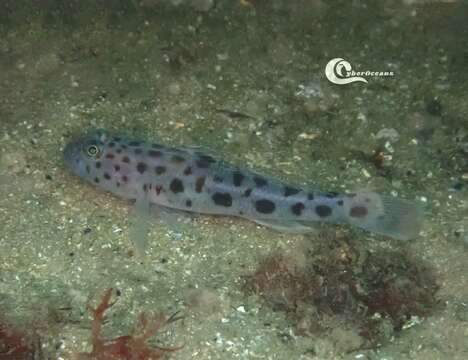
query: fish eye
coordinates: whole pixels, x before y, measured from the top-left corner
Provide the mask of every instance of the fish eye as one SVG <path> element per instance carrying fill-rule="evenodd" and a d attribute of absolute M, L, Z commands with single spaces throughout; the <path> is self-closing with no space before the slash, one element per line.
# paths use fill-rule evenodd
<path fill-rule="evenodd" d="M 91 145 L 87 148 L 87 152 L 88 156 L 92 157 L 96 157 L 99 153 L 100 152 L 99 148 L 95 145 Z"/>

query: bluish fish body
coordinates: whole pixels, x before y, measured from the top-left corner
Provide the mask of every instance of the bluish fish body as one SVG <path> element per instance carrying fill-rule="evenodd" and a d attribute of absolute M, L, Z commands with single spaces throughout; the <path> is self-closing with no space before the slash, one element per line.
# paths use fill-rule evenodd
<path fill-rule="evenodd" d="M 367 230 L 401 239 L 407 239 L 417 236 L 420 227 L 421 213 L 420 208 L 412 202 L 389 196 L 383 196 L 373 192 L 360 192 L 349 194 L 327 193 L 310 190 L 286 184 L 278 180 L 258 174 L 252 171 L 227 164 L 195 149 L 169 147 L 159 144 L 113 136 L 103 131 L 95 131 L 68 144 L 64 151 L 65 160 L 75 174 L 97 186 L 125 198 L 198 213 L 236 216 L 246 218 L 280 230 L 302 232 L 310 231 L 315 222 L 347 223 Z"/>

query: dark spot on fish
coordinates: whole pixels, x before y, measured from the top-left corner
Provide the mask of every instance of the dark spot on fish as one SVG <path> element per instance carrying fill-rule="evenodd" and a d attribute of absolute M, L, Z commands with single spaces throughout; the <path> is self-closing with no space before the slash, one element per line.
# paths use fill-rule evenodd
<path fill-rule="evenodd" d="M 338 200 L 337 203 L 339 206 L 343 206 L 343 202 L 344 204 L 343 200 Z"/>
<path fill-rule="evenodd" d="M 106 180 L 110 180 L 111 178 L 110 174 L 106 172 L 103 174 L 103 175 Z"/>
<path fill-rule="evenodd" d="M 208 168 L 212 162 L 213 163 L 217 161 L 209 155 L 199 155 L 199 157 L 197 161 L 196 162 L 197 166 L 201 168 Z"/>
<path fill-rule="evenodd" d="M 94 180 L 95 183 L 99 183 L 100 181 L 98 177 L 95 177 Z"/>
<path fill-rule="evenodd" d="M 140 162 L 138 163 L 136 168 L 139 173 L 142 174 L 147 170 L 147 164 L 142 162 Z"/>
<path fill-rule="evenodd" d="M 120 137 L 113 137 L 113 141 L 118 142 L 122 140 L 122 138 Z"/>
<path fill-rule="evenodd" d="M 241 186 L 242 183 L 245 177 L 240 171 L 234 171 L 233 174 L 233 182 L 234 186 L 238 187 Z"/>
<path fill-rule="evenodd" d="M 101 167 L 101 162 L 100 161 L 96 161 L 95 163 L 95 167 L 98 169 L 102 168 Z"/>
<path fill-rule="evenodd" d="M 140 148 L 135 148 L 134 151 L 134 153 L 138 155 L 141 154 L 143 150 Z"/>
<path fill-rule="evenodd" d="M 301 190 L 292 187 L 286 186 L 284 188 L 284 196 L 286 197 L 294 195 L 299 193 L 300 191 Z"/>
<path fill-rule="evenodd" d="M 307 199 L 310 201 L 314 200 L 314 194 L 313 193 L 309 193 L 307 196 Z"/>
<path fill-rule="evenodd" d="M 129 163 L 130 163 L 130 158 L 127 156 L 123 156 L 122 158 L 122 162 Z"/>
<path fill-rule="evenodd" d="M 148 187 L 147 189 L 147 184 L 143 184 L 142 189 L 144 192 L 148 192 L 147 191 Z"/>
<path fill-rule="evenodd" d="M 267 199 L 262 199 L 255 202 L 255 207 L 258 212 L 265 214 L 269 214 L 274 212 L 276 207 L 274 203 L 271 201 Z"/>
<path fill-rule="evenodd" d="M 116 172 L 120 171 L 120 165 L 116 164 L 115 166 L 114 164 L 114 169 Z"/>
<path fill-rule="evenodd" d="M 114 158 L 114 154 L 112 153 L 107 153 L 106 156 L 107 159 L 113 159 Z"/>
<path fill-rule="evenodd" d="M 213 181 L 217 183 L 219 183 L 223 182 L 223 178 L 221 176 L 217 175 L 216 174 L 213 178 Z"/>
<path fill-rule="evenodd" d="M 159 195 L 163 188 L 163 186 L 161 185 L 155 185 L 155 191 L 157 195 Z"/>
<path fill-rule="evenodd" d="M 252 189 L 248 188 L 250 189 L 247 189 L 245 190 L 243 195 L 245 196 L 243 197 L 249 197 L 251 195 Z"/>
<path fill-rule="evenodd" d="M 125 175 L 122 176 L 122 181 L 126 183 L 127 181 L 128 183 L 128 177 Z"/>
<path fill-rule="evenodd" d="M 170 185 L 170 189 L 173 193 L 177 193 L 184 192 L 184 187 L 183 183 L 180 179 L 176 178 L 175 178 L 171 181 Z"/>
<path fill-rule="evenodd" d="M 300 216 L 301 215 L 303 210 L 304 210 L 305 206 L 302 202 L 298 202 L 291 206 L 291 209 L 292 213 L 298 216 Z"/>
<path fill-rule="evenodd" d="M 155 173 L 158 175 L 160 175 L 166 172 L 166 167 L 162 166 L 156 166 L 155 169 Z"/>
<path fill-rule="evenodd" d="M 362 206 L 356 206 L 352 208 L 351 209 L 349 215 L 349 216 L 354 217 L 365 217 L 368 213 L 368 211 L 366 207 Z"/>
<path fill-rule="evenodd" d="M 174 163 L 181 163 L 185 161 L 185 158 L 179 155 L 174 155 L 171 157 L 171 161 Z"/>
<path fill-rule="evenodd" d="M 192 202 L 189 198 L 187 201 L 186 199 L 186 206 L 188 207 L 192 207 Z"/>
<path fill-rule="evenodd" d="M 192 168 L 191 166 L 187 166 L 184 171 L 184 175 L 186 175 L 187 176 L 192 174 Z"/>
<path fill-rule="evenodd" d="M 121 184 L 118 180 L 116 183 L 117 188 L 118 186 L 119 188 Z"/>
<path fill-rule="evenodd" d="M 232 196 L 228 193 L 223 193 L 217 192 L 212 195 L 212 198 L 215 204 L 220 206 L 229 207 L 232 205 Z"/>
<path fill-rule="evenodd" d="M 332 210 L 329 206 L 325 205 L 317 205 L 315 209 L 316 212 L 319 217 L 326 217 L 331 215 L 332 211 Z"/>
<path fill-rule="evenodd" d="M 267 184 L 267 180 L 261 177 L 255 176 L 253 179 L 255 183 L 258 187 L 266 186 Z"/>
<path fill-rule="evenodd" d="M 326 194 L 325 192 L 325 197 L 330 198 L 334 198 L 338 196 L 338 193 L 336 192 L 327 192 Z"/>
<path fill-rule="evenodd" d="M 206 177 L 202 176 L 198 178 L 197 177 L 195 185 L 195 189 L 197 193 L 201 193 L 204 185 L 205 183 L 205 178 Z"/>
<path fill-rule="evenodd" d="M 128 145 L 133 147 L 140 146 L 141 143 L 138 141 L 132 141 L 128 143 Z"/>
<path fill-rule="evenodd" d="M 148 153 L 149 156 L 154 157 L 160 157 L 164 154 L 160 151 L 156 150 L 149 150 Z"/>
<path fill-rule="evenodd" d="M 115 145 L 115 142 L 111 141 L 112 142 L 109 142 L 108 146 L 111 148 L 115 147 L 116 143 Z"/>
<path fill-rule="evenodd" d="M 127 146 L 124 144 L 121 145 L 122 149 L 127 149 Z"/>
<path fill-rule="evenodd" d="M 117 151 L 115 152 L 119 154 L 122 153 L 122 148 L 118 148 L 114 151 Z"/>
<path fill-rule="evenodd" d="M 162 147 L 163 146 L 155 143 L 152 143 L 151 146 L 152 148 L 157 149 L 161 149 Z"/>
<path fill-rule="evenodd" d="M 86 171 L 89 175 L 90 171 L 90 166 L 88 165 L 86 165 Z"/>

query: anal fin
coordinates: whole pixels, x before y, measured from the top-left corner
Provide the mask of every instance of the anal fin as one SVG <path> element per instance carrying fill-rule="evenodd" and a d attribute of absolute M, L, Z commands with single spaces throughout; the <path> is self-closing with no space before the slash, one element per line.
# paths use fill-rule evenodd
<path fill-rule="evenodd" d="M 297 234 L 301 234 L 317 232 L 316 224 L 310 223 L 303 223 L 298 221 L 290 220 L 265 220 L 251 219 L 256 223 L 275 230 L 280 232 Z"/>

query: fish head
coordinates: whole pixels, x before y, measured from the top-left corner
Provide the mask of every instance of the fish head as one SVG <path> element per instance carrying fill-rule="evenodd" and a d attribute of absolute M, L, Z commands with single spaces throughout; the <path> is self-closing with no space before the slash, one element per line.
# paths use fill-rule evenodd
<path fill-rule="evenodd" d="M 96 163 L 100 161 L 108 141 L 108 136 L 106 132 L 102 130 L 96 130 L 73 140 L 66 145 L 63 151 L 65 162 L 72 171 L 75 174 L 90 181 L 93 175 L 90 169 L 96 169 Z"/>

